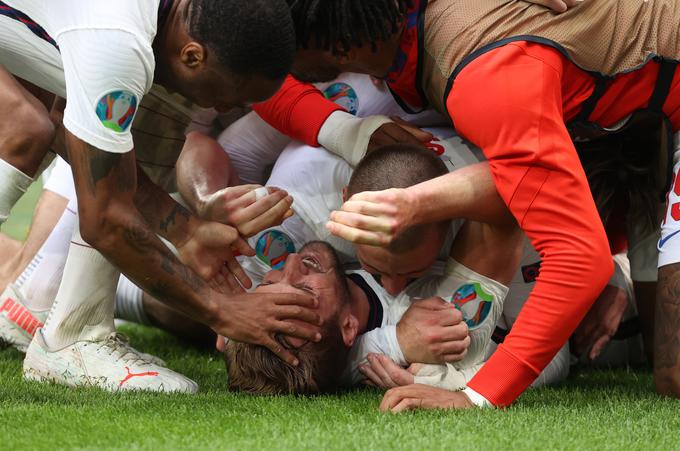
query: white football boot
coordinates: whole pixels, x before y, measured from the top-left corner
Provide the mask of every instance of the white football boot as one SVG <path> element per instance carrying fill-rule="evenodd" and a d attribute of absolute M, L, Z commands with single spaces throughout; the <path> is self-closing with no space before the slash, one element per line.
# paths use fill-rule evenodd
<path fill-rule="evenodd" d="M 23 373 L 26 380 L 59 384 L 74 387 L 86 386 L 95 387 L 114 392 L 134 390 L 160 392 L 196 393 L 199 387 L 196 383 L 182 375 L 152 362 L 143 354 L 131 347 L 123 335 L 115 332 L 102 341 L 80 341 L 60 350 L 50 351 L 44 341 L 42 330 L 38 330 L 26 353 L 23 368 Z"/>
<path fill-rule="evenodd" d="M 37 330 L 43 326 L 49 311 L 39 312 L 33 311 L 26 307 L 26 303 L 20 290 L 16 288 L 13 284 L 10 284 L 0 296 L 0 344 L 14 347 L 23 352 L 25 352 Z"/>

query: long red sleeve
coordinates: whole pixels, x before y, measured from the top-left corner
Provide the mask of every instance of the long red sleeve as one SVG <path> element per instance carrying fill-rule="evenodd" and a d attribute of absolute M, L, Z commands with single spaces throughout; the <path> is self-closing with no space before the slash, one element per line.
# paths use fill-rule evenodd
<path fill-rule="evenodd" d="M 343 109 L 326 98 L 314 85 L 303 83 L 290 76 L 288 76 L 279 90 L 274 96 L 265 102 L 253 105 L 253 109 L 270 125 L 291 138 L 301 141 L 312 146 L 319 146 L 317 137 L 321 127 L 331 113 Z"/>
<path fill-rule="evenodd" d="M 489 161 L 498 191 L 542 257 L 541 272 L 534 289 L 506 340 L 468 385 L 497 406 L 506 406 L 512 403 L 542 371 L 573 332 L 611 276 L 613 267 L 606 236 L 590 193 L 585 175 L 565 126 L 563 114 L 562 64 L 567 62 L 556 57 L 547 62 L 526 52 L 525 43 L 508 45 L 485 54 L 468 65 L 457 77 L 447 101 L 447 107 L 459 133 L 482 148 Z"/>

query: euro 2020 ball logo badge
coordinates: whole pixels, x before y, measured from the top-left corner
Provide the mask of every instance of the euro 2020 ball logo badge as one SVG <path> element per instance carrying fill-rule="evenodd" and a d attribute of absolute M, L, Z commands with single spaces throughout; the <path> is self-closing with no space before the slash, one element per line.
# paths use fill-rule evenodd
<path fill-rule="evenodd" d="M 359 106 L 359 100 L 356 91 L 348 83 L 338 82 L 327 87 L 324 91 L 324 96 L 335 103 L 347 110 L 350 114 L 355 115 L 357 114 Z"/>
<path fill-rule="evenodd" d="M 257 240 L 255 248 L 256 254 L 259 259 L 273 269 L 278 270 L 284 267 L 288 255 L 292 254 L 296 252 L 295 246 L 291 238 L 286 234 L 278 230 L 270 230 L 263 233 Z"/>
<path fill-rule="evenodd" d="M 120 91 L 113 91 L 103 96 L 98 102 L 96 106 L 96 114 L 103 126 L 116 132 L 123 132 L 127 131 L 131 124 L 137 109 L 137 98 L 133 93 L 126 91 L 118 90 Z"/>
<path fill-rule="evenodd" d="M 463 319 L 471 330 L 480 326 L 488 316 L 491 310 L 493 300 L 493 296 L 485 292 L 479 283 L 469 283 L 461 286 L 454 294 L 451 299 L 451 303 L 463 314 Z"/>

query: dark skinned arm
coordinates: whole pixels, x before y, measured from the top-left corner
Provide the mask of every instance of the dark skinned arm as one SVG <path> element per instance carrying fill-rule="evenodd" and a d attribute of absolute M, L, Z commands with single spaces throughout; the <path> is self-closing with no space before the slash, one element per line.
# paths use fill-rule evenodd
<path fill-rule="evenodd" d="M 275 340 L 275 334 L 281 333 L 315 341 L 320 339 L 317 327 L 311 325 L 319 323 L 319 317 L 313 309 L 318 301 L 304 294 L 279 294 L 267 296 L 262 294 L 222 294 L 214 290 L 197 274 L 179 261 L 160 240 L 146 222 L 134 205 L 137 182 L 134 151 L 122 154 L 107 153 L 94 148 L 66 131 L 66 144 L 75 182 L 79 205 L 81 236 L 91 245 L 99 251 L 140 287 L 157 297 L 163 303 L 212 328 L 215 332 L 239 341 L 265 346 L 290 363 L 295 364 L 296 358 Z M 303 323 L 290 323 L 292 318 L 299 319 Z"/>
<path fill-rule="evenodd" d="M 673 264 L 659 268 L 659 277 L 657 291 L 655 322 L 654 351 L 654 378 L 657 392 L 664 395 L 680 398 L 680 264 Z"/>

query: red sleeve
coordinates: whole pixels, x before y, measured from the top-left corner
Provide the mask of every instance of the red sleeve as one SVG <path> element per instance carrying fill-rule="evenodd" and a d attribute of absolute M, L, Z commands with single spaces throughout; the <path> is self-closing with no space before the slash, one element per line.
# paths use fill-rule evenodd
<path fill-rule="evenodd" d="M 606 236 L 590 193 L 585 175 L 565 126 L 562 114 L 561 68 L 526 53 L 521 45 L 510 44 L 485 54 L 466 67 L 457 77 L 447 101 L 447 109 L 459 133 L 482 148 L 489 162 L 498 191 L 542 258 L 540 274 L 533 290 L 506 340 L 470 382 L 469 386 L 497 406 L 508 406 L 524 391 L 546 366 L 573 332 L 613 273 L 613 265 Z"/>
<path fill-rule="evenodd" d="M 274 96 L 265 102 L 253 105 L 253 109 L 270 125 L 291 138 L 301 141 L 312 146 L 319 146 L 317 138 L 321 127 L 331 113 L 343 109 L 326 98 L 314 85 L 300 82 L 291 76 L 288 76 L 279 90 Z"/>

